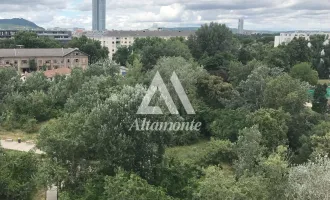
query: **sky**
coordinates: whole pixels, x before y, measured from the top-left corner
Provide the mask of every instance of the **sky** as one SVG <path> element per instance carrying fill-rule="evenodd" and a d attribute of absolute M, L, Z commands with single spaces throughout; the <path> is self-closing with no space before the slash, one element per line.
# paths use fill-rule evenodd
<path fill-rule="evenodd" d="M 221 0 L 107 0 L 107 21 L 106 28 L 109 30 L 131 30 L 151 28 L 155 23 L 160 27 L 175 27 L 198 26 L 212 21 L 225 24 L 232 28 L 237 28 L 238 24 L 238 18 L 245 18 L 244 30 L 270 30 L 274 31 L 297 30 L 330 30 L 330 0 Z M 24 18 L 34 22 L 38 25 L 47 28 L 59 27 L 64 28 L 82 27 L 90 30 L 92 26 L 92 0 L 0 0 L 0 18 Z"/>

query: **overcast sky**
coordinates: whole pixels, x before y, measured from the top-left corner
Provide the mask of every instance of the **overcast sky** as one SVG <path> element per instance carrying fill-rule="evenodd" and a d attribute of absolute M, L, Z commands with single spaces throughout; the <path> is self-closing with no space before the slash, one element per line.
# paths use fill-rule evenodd
<path fill-rule="evenodd" d="M 149 28 L 155 23 L 165 27 L 196 26 L 213 21 L 224 23 L 233 28 L 237 28 L 237 18 L 245 18 L 245 29 L 260 30 L 330 30 L 330 0 L 107 0 L 107 29 L 142 29 Z M 32 21 L 45 28 L 58 27 L 66 28 L 81 27 L 91 30 L 92 20 L 92 0 L 0 0 L 0 18 L 16 18 L 21 17 Z"/>

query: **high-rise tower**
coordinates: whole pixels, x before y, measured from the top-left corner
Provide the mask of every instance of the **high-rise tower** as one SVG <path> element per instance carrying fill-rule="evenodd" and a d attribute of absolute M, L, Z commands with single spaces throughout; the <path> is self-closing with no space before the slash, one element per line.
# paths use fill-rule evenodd
<path fill-rule="evenodd" d="M 244 19 L 242 18 L 241 17 L 238 21 L 238 34 L 244 34 Z"/>
<path fill-rule="evenodd" d="M 102 31 L 106 30 L 106 0 L 94 0 L 92 1 L 93 11 L 93 19 L 92 26 L 94 31 Z"/>

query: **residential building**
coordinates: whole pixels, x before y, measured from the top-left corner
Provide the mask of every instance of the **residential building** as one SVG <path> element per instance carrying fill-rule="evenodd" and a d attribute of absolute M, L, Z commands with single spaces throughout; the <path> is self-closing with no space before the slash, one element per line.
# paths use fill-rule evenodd
<path fill-rule="evenodd" d="M 72 33 L 71 31 L 63 30 L 27 30 L 27 31 L 36 33 L 39 37 L 49 37 L 49 38 L 57 40 L 62 43 L 66 43 L 72 40 Z M 16 33 L 20 31 L 18 30 L 0 30 L 0 39 L 13 38 Z"/>
<path fill-rule="evenodd" d="M 94 31 L 105 31 L 106 29 L 106 0 L 92 0 L 92 21 L 92 27 Z"/>
<path fill-rule="evenodd" d="M 238 21 L 238 34 L 244 34 L 244 19 L 242 18 L 241 17 Z"/>
<path fill-rule="evenodd" d="M 310 36 L 317 35 L 326 35 L 326 39 L 325 44 L 329 43 L 329 41 L 330 33 L 322 32 L 288 32 L 284 33 L 280 33 L 280 36 L 275 36 L 274 45 L 274 47 L 278 47 L 279 45 L 283 44 L 287 45 L 289 43 L 295 38 L 304 38 L 309 41 L 310 40 Z"/>
<path fill-rule="evenodd" d="M 43 71 L 52 70 L 57 70 L 61 68 L 66 68 L 71 69 L 75 67 L 80 67 L 84 69 L 88 66 L 88 55 L 82 52 L 78 49 L 69 48 L 67 49 L 60 48 L 42 49 L 23 49 L 0 49 L 0 67 L 13 67 L 23 74 L 27 72 L 43 70 Z M 30 66 L 32 62 L 34 66 Z"/>
<path fill-rule="evenodd" d="M 125 46 L 128 47 L 132 45 L 133 45 L 135 38 L 157 37 L 165 39 L 168 39 L 178 37 L 182 37 L 187 40 L 189 36 L 195 33 L 195 31 L 171 31 L 167 30 L 157 31 L 142 30 L 138 30 L 136 31 L 117 31 L 95 32 L 88 32 L 84 33 L 87 37 L 96 40 L 100 41 L 102 46 L 108 47 L 109 51 L 109 57 L 111 60 L 113 56 L 119 47 Z"/>

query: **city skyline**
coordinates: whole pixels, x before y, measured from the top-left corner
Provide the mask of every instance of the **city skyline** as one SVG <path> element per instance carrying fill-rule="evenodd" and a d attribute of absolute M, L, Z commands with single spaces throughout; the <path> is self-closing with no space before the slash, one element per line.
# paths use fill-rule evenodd
<path fill-rule="evenodd" d="M 267 0 L 260 2 L 256 0 L 251 0 L 247 1 L 239 0 L 232 1 L 226 0 L 220 2 L 207 0 L 196 1 L 180 0 L 164 0 L 160 1 L 144 0 L 139 1 L 127 0 L 107 0 L 107 4 L 106 8 L 107 16 L 106 26 L 108 30 L 115 29 L 130 30 L 150 28 L 155 23 L 165 27 L 198 26 L 212 21 L 225 24 L 233 28 L 237 28 L 237 21 L 240 17 L 245 19 L 244 29 L 249 30 L 271 30 L 276 31 L 299 30 L 330 30 L 329 21 L 330 2 L 316 2 L 309 0 Z M 0 13 L 0 18 L 24 18 L 32 21 L 41 26 L 46 28 L 57 27 L 69 28 L 76 27 L 81 27 L 92 30 L 92 0 L 60 0 L 55 2 L 51 0 L 36 0 L 32 2 L 27 0 L 1 0 L 0 5 L 6 11 Z"/>

